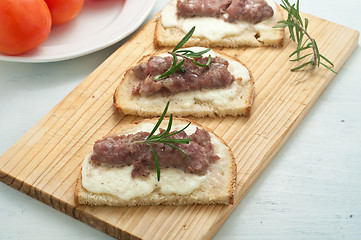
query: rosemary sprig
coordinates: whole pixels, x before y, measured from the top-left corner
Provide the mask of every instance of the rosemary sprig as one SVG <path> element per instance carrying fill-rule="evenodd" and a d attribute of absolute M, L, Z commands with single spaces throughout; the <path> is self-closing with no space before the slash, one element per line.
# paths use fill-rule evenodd
<path fill-rule="evenodd" d="M 297 56 L 289 61 L 299 61 L 307 57 L 311 56 L 310 60 L 296 67 L 291 69 L 291 71 L 296 71 L 301 69 L 307 66 L 310 66 L 310 70 L 313 70 L 321 65 L 325 67 L 329 70 L 336 74 L 338 73 L 333 70 L 334 64 L 324 56 L 320 53 L 315 39 L 311 37 L 307 30 L 308 30 L 309 20 L 305 17 L 304 23 L 300 15 L 299 8 L 299 0 L 297 0 L 297 3 L 291 5 L 288 0 L 282 0 L 281 7 L 285 9 L 288 13 L 288 17 L 287 20 L 277 22 L 282 25 L 273 26 L 276 28 L 281 28 L 288 27 L 290 33 L 290 37 L 293 41 L 297 43 L 297 50 L 290 54 L 290 58 L 295 55 Z M 310 49 L 312 50 L 312 52 L 301 56 L 301 54 Z M 307 36 L 306 40 L 303 39 Z"/>
<path fill-rule="evenodd" d="M 170 133 L 172 126 L 173 120 L 173 116 L 171 113 L 169 120 L 167 128 L 163 133 L 156 135 L 153 134 L 156 132 L 164 118 L 167 112 L 169 105 L 170 102 L 168 101 L 166 106 L 163 112 L 158 121 L 151 132 L 150 133 L 145 140 L 141 141 L 137 141 L 137 143 L 144 143 L 148 145 L 151 149 L 154 157 L 156 167 L 157 175 L 157 180 L 160 181 L 160 170 L 159 161 L 152 144 L 161 143 L 162 143 L 169 146 L 174 148 L 182 153 L 188 161 L 188 158 L 186 154 L 178 147 L 172 144 L 187 144 L 193 139 L 189 138 L 183 139 L 178 139 L 168 138 L 183 131 L 192 123 L 190 121 L 185 127 L 180 130 Z"/>
<path fill-rule="evenodd" d="M 167 52 L 173 56 L 173 61 L 172 65 L 167 71 L 156 78 L 155 77 L 154 81 L 157 81 L 167 77 L 173 73 L 180 69 L 181 70 L 183 71 L 182 66 L 186 59 L 190 60 L 194 64 L 198 66 L 204 67 L 208 66 L 211 62 L 211 56 L 209 53 L 207 63 L 205 64 L 198 63 L 195 59 L 197 58 L 201 58 L 203 54 L 204 54 L 210 51 L 211 49 L 209 48 L 202 51 L 196 52 L 187 49 L 179 50 L 190 38 L 193 34 L 195 30 L 194 26 L 181 40 L 175 47 L 171 52 Z M 178 61 L 178 57 L 182 58 L 182 60 Z"/>

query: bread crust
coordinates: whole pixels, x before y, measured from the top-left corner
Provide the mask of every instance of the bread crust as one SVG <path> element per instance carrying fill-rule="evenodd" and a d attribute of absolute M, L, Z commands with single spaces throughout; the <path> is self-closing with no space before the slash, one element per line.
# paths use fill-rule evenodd
<path fill-rule="evenodd" d="M 211 47 L 225 47 L 229 48 L 248 47 L 261 47 L 265 46 L 276 47 L 282 47 L 283 45 L 285 33 L 283 28 L 277 28 L 279 29 L 272 28 L 279 21 L 283 20 L 284 18 L 281 7 L 276 3 L 277 11 L 274 13 L 277 14 L 276 21 L 274 25 L 269 25 L 267 29 L 263 29 L 259 31 L 244 30 L 241 34 L 237 35 L 228 36 L 216 41 L 207 39 L 203 37 L 196 37 L 192 36 L 185 44 L 184 47 L 192 46 Z M 176 27 L 166 28 L 162 25 L 161 21 L 161 17 L 160 15 L 156 22 L 154 37 L 154 44 L 155 48 L 164 47 L 172 47 L 176 46 L 178 42 L 182 39 L 185 33 L 180 29 Z"/>
<path fill-rule="evenodd" d="M 218 116 L 223 117 L 228 115 L 231 116 L 250 116 L 252 106 L 254 98 L 254 78 L 251 72 L 247 66 L 237 59 L 216 50 L 212 50 L 219 56 L 228 60 L 236 61 L 242 65 L 247 69 L 250 79 L 247 83 L 243 83 L 241 78 L 235 79 L 234 83 L 232 87 L 239 95 L 231 102 L 226 102 L 220 106 L 214 105 L 212 101 L 207 100 L 203 100 L 198 96 L 209 92 L 216 93 L 222 90 L 220 89 L 202 90 L 196 90 L 187 92 L 193 97 L 191 104 L 185 102 L 188 101 L 183 97 L 183 93 L 167 96 L 163 96 L 159 93 L 150 97 L 134 96 L 131 94 L 133 86 L 131 67 L 125 72 L 121 78 L 121 81 L 114 94 L 113 99 L 115 108 L 119 110 L 122 114 L 128 115 L 127 114 L 145 117 L 153 117 L 160 116 L 164 107 L 169 100 L 172 104 L 169 106 L 168 117 L 171 112 L 174 116 L 181 117 L 191 116 L 196 117 L 214 117 Z M 151 55 L 146 55 L 137 64 L 147 61 Z M 160 52 L 155 55 L 165 54 L 167 52 Z"/>
<path fill-rule="evenodd" d="M 217 188 L 218 195 L 215 195 L 214 186 L 208 185 L 204 183 L 197 189 L 195 189 L 192 193 L 187 195 L 167 194 L 163 194 L 156 188 L 150 195 L 137 197 L 128 200 L 123 200 L 108 194 L 99 194 L 88 192 L 82 185 L 82 177 L 81 170 L 77 179 L 74 193 L 74 197 L 76 205 L 86 204 L 87 205 L 127 206 L 154 205 L 174 205 L 211 204 L 224 204 L 226 205 L 233 204 L 237 172 L 237 168 L 234 156 L 231 150 L 224 140 L 218 136 L 208 128 L 203 126 L 196 122 L 192 122 L 192 125 L 202 128 L 218 139 L 218 140 L 227 150 L 226 159 L 220 159 L 216 161 L 224 161 L 227 165 L 227 172 L 221 177 L 226 179 L 226 184 L 220 186 L 225 188 L 221 190 Z M 119 131 L 119 134 L 127 134 L 133 132 L 128 129 L 134 129 L 135 127 L 145 123 L 155 123 L 159 120 L 154 118 L 155 119 L 148 119 L 130 124 Z M 178 125 L 186 125 L 189 121 L 185 119 L 177 118 L 173 118 L 173 124 Z M 217 170 L 215 167 L 210 167 L 208 171 Z M 166 123 L 169 119 L 165 119 Z M 161 127 L 164 127 L 163 122 Z"/>

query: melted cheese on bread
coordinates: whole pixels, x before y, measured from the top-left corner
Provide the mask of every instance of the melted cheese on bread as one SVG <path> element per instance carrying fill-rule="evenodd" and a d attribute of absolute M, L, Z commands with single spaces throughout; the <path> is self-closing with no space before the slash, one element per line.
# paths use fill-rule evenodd
<path fill-rule="evenodd" d="M 185 33 L 189 32 L 194 25 L 197 28 L 193 34 L 194 37 L 203 37 L 212 41 L 218 41 L 226 37 L 231 36 L 238 35 L 247 30 L 258 32 L 276 25 L 279 18 L 278 8 L 273 0 L 266 0 L 269 6 L 273 8 L 274 14 L 271 18 L 266 19 L 261 22 L 254 24 L 244 21 L 238 20 L 233 23 L 227 22 L 220 18 L 211 17 L 199 16 L 188 18 L 178 18 L 177 13 L 177 9 L 176 5 L 177 1 L 172 1 L 162 10 L 161 15 L 161 23 L 164 28 L 171 28 L 176 27 L 180 29 Z"/>
<path fill-rule="evenodd" d="M 181 170 L 172 168 L 161 169 L 161 175 L 159 183 L 157 180 L 156 171 L 154 170 L 146 177 L 138 177 L 132 178 L 131 173 L 134 166 L 115 167 L 96 166 L 90 162 L 91 153 L 86 157 L 82 165 L 82 186 L 89 192 L 99 194 L 106 194 L 111 195 L 122 200 L 130 200 L 137 197 L 146 196 L 157 190 L 164 194 L 187 195 L 198 189 L 208 185 L 214 186 L 215 191 L 214 195 L 218 195 L 217 191 L 222 191 L 229 180 L 223 177 L 228 168 L 227 162 L 221 160 L 229 158 L 227 148 L 224 144 L 222 144 L 216 136 L 210 133 L 212 142 L 214 146 L 214 152 L 221 158 L 210 165 L 208 172 L 203 176 L 187 173 Z M 133 133 L 141 131 L 151 131 L 154 125 L 149 123 L 127 130 L 128 133 Z M 196 126 L 191 125 L 185 131 L 190 135 L 196 131 Z M 183 124 L 178 126 L 173 126 L 173 130 L 184 128 Z"/>

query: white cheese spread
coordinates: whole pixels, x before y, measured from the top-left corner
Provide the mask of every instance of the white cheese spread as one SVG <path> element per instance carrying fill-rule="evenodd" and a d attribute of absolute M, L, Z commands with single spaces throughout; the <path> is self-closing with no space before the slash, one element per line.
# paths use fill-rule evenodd
<path fill-rule="evenodd" d="M 164 27 L 167 28 L 177 27 L 186 33 L 190 31 L 193 26 L 197 27 L 196 28 L 192 36 L 199 37 L 203 37 L 212 41 L 218 41 L 225 37 L 234 35 L 238 35 L 246 30 L 258 31 L 262 29 L 269 28 L 270 22 L 275 22 L 275 15 L 272 17 L 261 22 L 256 24 L 252 24 L 245 21 L 238 20 L 233 23 L 227 22 L 219 18 L 211 17 L 203 17 L 203 16 L 188 18 L 178 18 L 177 13 L 176 1 L 171 1 L 168 5 L 167 4 L 161 13 L 161 22 Z M 277 6 L 273 0 L 266 0 L 269 6 L 276 12 L 277 10 Z"/>
<path fill-rule="evenodd" d="M 222 109 L 226 105 L 233 104 L 233 101 L 238 102 L 237 98 L 242 95 L 242 88 L 238 87 L 236 80 L 232 84 L 224 88 L 212 89 L 202 89 L 196 92 L 192 91 L 186 91 L 177 93 L 172 96 L 172 103 L 181 102 L 183 104 L 176 106 L 183 109 L 188 109 L 193 106 L 194 106 L 196 102 L 209 103 L 216 108 Z M 239 62 L 234 60 L 226 59 L 229 64 L 228 69 L 231 74 L 237 79 L 242 79 L 241 84 L 245 85 L 251 80 L 250 74 L 248 70 L 244 65 Z M 156 96 L 150 96 L 146 98 L 142 98 L 137 96 L 137 101 L 142 101 L 142 106 L 150 106 L 162 104 L 163 99 Z M 210 54 L 213 57 L 217 56 L 216 52 L 211 50 L 208 52 L 202 55 L 206 57 Z M 184 48 L 189 49 L 195 51 L 195 52 L 203 50 L 207 48 L 199 47 Z M 164 56 L 161 53 L 160 56 Z"/>
<path fill-rule="evenodd" d="M 161 169 L 161 175 L 159 183 L 157 180 L 156 171 L 151 171 L 150 175 L 146 177 L 138 177 L 132 178 L 131 173 L 134 166 L 116 167 L 95 166 L 90 159 L 91 154 L 88 154 L 84 160 L 82 166 L 82 185 L 87 191 L 98 194 L 108 194 L 123 200 L 129 200 L 136 197 L 147 196 L 157 189 L 163 194 L 171 194 L 186 195 L 191 193 L 207 181 L 207 184 L 216 184 L 222 186 L 222 182 L 219 182 L 219 175 L 222 175 L 226 167 L 224 163 L 220 160 L 213 164 L 212 168 L 217 170 L 212 171 L 213 177 L 209 173 L 203 176 L 187 173 L 181 170 L 172 168 Z M 226 157 L 226 150 L 224 147 L 215 136 L 211 135 L 212 141 L 215 146 L 215 150 L 221 159 Z M 153 124 L 146 124 L 139 127 L 128 130 L 129 132 L 147 131 L 151 131 L 154 126 Z M 191 134 L 195 132 L 197 126 L 191 125 L 186 130 L 187 134 Z M 174 130 L 181 128 L 185 126 L 178 126 L 178 128 L 174 128 Z"/>

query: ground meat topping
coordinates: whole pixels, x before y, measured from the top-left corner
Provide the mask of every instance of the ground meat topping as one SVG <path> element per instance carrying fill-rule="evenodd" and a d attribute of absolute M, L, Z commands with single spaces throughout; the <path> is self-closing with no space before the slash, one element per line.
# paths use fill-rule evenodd
<path fill-rule="evenodd" d="M 237 20 L 241 20 L 253 23 L 257 23 L 262 21 L 262 20 L 273 16 L 274 13 L 272 8 L 268 4 L 265 0 L 177 0 L 177 11 L 178 17 L 182 17 L 184 18 L 198 16 L 220 17 L 229 22 L 233 22 Z"/>
<path fill-rule="evenodd" d="M 204 1 L 196 0 L 184 0 L 182 1 L 177 1 L 177 8 L 178 12 L 177 12 L 179 17 L 185 17 L 183 18 L 198 16 L 204 16 L 219 17 L 227 8 L 230 4 L 232 0 L 202 0 Z"/>
<path fill-rule="evenodd" d="M 155 164 L 154 157 L 150 148 L 146 143 L 136 143 L 136 141 L 142 141 L 150 134 L 146 132 L 137 132 L 139 133 L 124 135 L 107 137 L 96 142 L 93 149 L 93 153 L 91 159 L 93 163 L 113 167 L 120 167 L 133 165 L 132 177 L 143 176 L 149 175 L 149 169 L 155 169 Z M 214 154 L 213 145 L 209 133 L 203 129 L 197 128 L 196 132 L 189 136 L 183 131 L 171 137 L 178 139 L 191 138 L 190 144 L 173 144 L 184 152 L 187 156 L 188 160 L 177 150 L 169 146 L 162 143 L 152 144 L 159 161 L 160 168 L 177 168 L 189 173 L 200 175 L 206 174 L 209 164 L 220 158 Z"/>
<path fill-rule="evenodd" d="M 233 0 L 231 4 L 227 9 L 226 12 L 228 15 L 227 19 L 229 22 L 233 22 L 237 20 L 242 20 L 253 23 L 257 23 L 262 21 L 263 19 L 267 18 L 272 17 L 274 13 L 272 8 L 269 6 L 265 0 Z"/>
<path fill-rule="evenodd" d="M 158 56 L 153 56 L 148 61 L 137 66 L 132 69 L 134 76 L 140 80 L 140 83 L 133 89 L 132 94 L 134 95 L 149 96 L 159 92 L 163 95 L 169 95 L 185 91 L 214 88 L 220 88 L 228 86 L 234 81 L 234 77 L 228 70 L 228 61 L 218 57 L 212 58 L 210 65 L 206 67 L 201 67 L 194 64 L 189 60 L 187 58 L 182 66 L 183 71 L 179 70 L 164 79 L 158 81 L 154 81 L 155 78 L 165 72 L 171 67 L 173 60 L 171 56 L 164 57 Z M 203 57 L 196 60 L 198 62 L 205 65 L 208 59 L 209 58 Z"/>

